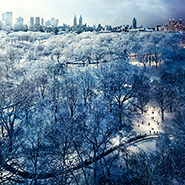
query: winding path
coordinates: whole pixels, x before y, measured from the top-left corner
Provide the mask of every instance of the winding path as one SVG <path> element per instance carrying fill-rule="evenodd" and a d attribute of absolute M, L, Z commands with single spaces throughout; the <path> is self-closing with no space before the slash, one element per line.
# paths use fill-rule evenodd
<path fill-rule="evenodd" d="M 138 143 L 147 140 L 149 140 L 158 138 L 158 134 L 154 134 L 146 135 L 147 134 L 139 136 L 138 136 L 131 138 L 130 137 L 127 141 L 115 146 L 110 148 L 95 158 L 94 159 L 92 158 L 88 160 L 86 160 L 82 163 L 75 166 L 68 170 L 73 171 L 83 168 L 82 167 L 88 166 L 92 164 L 96 161 L 99 160 L 104 157 L 119 149 L 124 146 L 126 146 L 132 144 Z M 35 174 L 24 171 L 18 170 L 13 167 L 13 166 L 3 162 L 3 161 L 0 160 L 0 164 L 5 170 L 10 172 L 16 175 L 20 176 L 25 179 L 48 179 L 56 176 L 55 175 L 54 173 L 48 173 L 44 172 L 39 174 Z M 0 157 L 1 159 L 1 155 Z"/>

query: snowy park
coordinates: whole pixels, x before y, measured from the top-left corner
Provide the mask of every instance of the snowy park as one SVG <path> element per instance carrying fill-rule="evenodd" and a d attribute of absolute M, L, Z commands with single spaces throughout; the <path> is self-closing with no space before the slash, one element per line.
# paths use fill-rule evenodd
<path fill-rule="evenodd" d="M 84 184 L 88 185 L 111 184 L 119 185 L 124 184 L 136 185 L 177 184 L 185 184 L 185 163 L 184 159 L 185 125 L 185 47 L 185 34 L 178 32 L 132 32 L 112 33 L 84 32 L 80 34 L 72 32 L 59 35 L 37 32 L 10 32 L 0 31 L 0 92 L 0 185 L 18 184 L 79 185 Z"/>

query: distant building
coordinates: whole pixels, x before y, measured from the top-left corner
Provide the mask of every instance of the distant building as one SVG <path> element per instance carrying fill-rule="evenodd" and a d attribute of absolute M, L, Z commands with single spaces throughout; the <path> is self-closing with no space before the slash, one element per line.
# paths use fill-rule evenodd
<path fill-rule="evenodd" d="M 75 14 L 73 21 L 73 26 L 76 27 L 77 25 L 77 19 Z"/>
<path fill-rule="evenodd" d="M 35 20 L 35 25 L 34 22 L 34 17 L 30 17 L 30 23 L 29 30 L 32 31 L 44 31 L 43 23 L 43 19 L 42 17 L 41 24 L 40 23 L 40 17 L 36 17 Z"/>
<path fill-rule="evenodd" d="M 53 16 L 51 19 L 45 22 L 45 26 L 48 27 L 58 27 L 59 21 L 59 19 L 55 19 Z"/>
<path fill-rule="evenodd" d="M 30 17 L 30 28 L 33 28 L 34 26 L 34 17 Z"/>
<path fill-rule="evenodd" d="M 105 29 L 104 27 L 105 31 L 111 31 L 112 30 L 112 26 L 110 25 L 105 25 Z"/>
<path fill-rule="evenodd" d="M 135 29 L 137 28 L 137 21 L 134 17 L 133 19 L 132 28 Z"/>
<path fill-rule="evenodd" d="M 155 31 L 162 31 L 162 26 L 161 25 L 157 25 L 155 28 Z"/>
<path fill-rule="evenodd" d="M 76 14 L 73 19 L 73 26 L 71 27 L 71 31 L 76 31 L 74 32 L 80 33 L 87 30 L 91 30 L 93 28 L 88 27 L 88 29 L 86 24 L 83 25 L 83 20 L 81 15 L 80 14 L 79 20 L 79 24 L 77 24 L 77 19 Z"/>
<path fill-rule="evenodd" d="M 82 16 L 80 14 L 79 23 L 79 27 L 82 27 Z"/>
<path fill-rule="evenodd" d="M 44 19 L 42 17 L 41 21 L 41 25 L 44 26 Z"/>
<path fill-rule="evenodd" d="M 14 25 L 14 31 L 27 31 L 28 30 L 28 26 L 27 25 L 23 25 L 24 19 L 21 17 L 17 18 L 16 19 L 16 23 Z"/>
<path fill-rule="evenodd" d="M 58 27 L 59 21 L 59 19 L 51 18 L 50 22 L 53 27 Z"/>
<path fill-rule="evenodd" d="M 54 26 L 55 22 L 55 18 L 53 16 L 50 20 L 50 25 L 53 26 Z"/>
<path fill-rule="evenodd" d="M 48 27 L 51 25 L 49 20 L 45 22 L 45 26 Z"/>
<path fill-rule="evenodd" d="M 40 26 L 40 17 L 36 17 L 35 20 L 35 26 Z"/>
<path fill-rule="evenodd" d="M 2 20 L 4 25 L 7 26 L 12 27 L 12 12 L 6 12 L 2 14 Z"/>
<path fill-rule="evenodd" d="M 55 22 L 54 27 L 58 27 L 59 23 L 59 19 L 55 19 Z"/>
<path fill-rule="evenodd" d="M 179 22 L 175 22 L 174 18 L 173 20 L 169 19 L 169 23 L 164 25 L 163 28 L 164 31 L 185 31 L 185 26 L 182 25 L 182 20 L 181 18 Z"/>
<path fill-rule="evenodd" d="M 21 17 L 17 18 L 16 19 L 16 24 L 21 25 L 23 25 L 24 19 Z"/>

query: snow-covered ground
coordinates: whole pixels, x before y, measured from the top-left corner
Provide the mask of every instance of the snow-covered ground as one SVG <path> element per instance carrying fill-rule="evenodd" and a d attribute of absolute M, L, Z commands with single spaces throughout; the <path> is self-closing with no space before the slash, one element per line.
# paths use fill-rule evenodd
<path fill-rule="evenodd" d="M 134 152 L 139 152 L 137 151 L 142 150 L 146 152 L 152 152 L 156 150 L 156 139 L 150 139 L 152 140 L 148 140 L 137 143 L 138 144 L 133 144 L 128 147 L 128 149 Z"/>
<path fill-rule="evenodd" d="M 134 131 L 139 135 L 151 134 L 155 134 L 160 132 L 162 131 L 160 125 L 161 127 L 161 119 L 160 112 L 158 108 L 154 108 L 149 106 L 148 105 L 147 110 L 145 113 L 137 115 L 135 115 L 133 125 L 134 123 Z"/>
<path fill-rule="evenodd" d="M 162 130 L 161 125 L 162 123 L 159 109 L 151 106 L 148 106 L 147 108 L 147 112 L 146 112 L 141 115 L 135 115 L 134 121 L 133 123 L 134 127 L 133 129 L 136 133 L 137 135 L 154 134 L 158 134 L 163 131 Z M 156 140 L 152 139 L 150 140 L 148 140 L 140 142 L 129 147 L 132 151 L 137 151 L 138 149 L 138 148 L 148 152 L 155 151 L 156 147 Z"/>
<path fill-rule="evenodd" d="M 131 133 L 136 133 L 137 136 L 152 135 L 159 134 L 161 131 L 162 133 L 161 122 L 162 124 L 160 112 L 159 108 L 155 108 L 151 106 L 147 106 L 147 111 L 142 114 L 135 114 L 133 118 L 133 132 Z M 151 140 L 142 141 L 134 144 L 133 143 L 127 148 L 137 152 L 138 148 L 148 151 L 154 151 L 155 149 L 156 140 L 155 139 L 151 139 Z M 128 140 L 128 137 L 131 138 L 133 137 L 132 134 L 130 136 L 126 137 L 120 139 L 119 135 L 118 137 L 113 139 L 114 144 L 117 145 L 121 142 L 123 143 Z"/>

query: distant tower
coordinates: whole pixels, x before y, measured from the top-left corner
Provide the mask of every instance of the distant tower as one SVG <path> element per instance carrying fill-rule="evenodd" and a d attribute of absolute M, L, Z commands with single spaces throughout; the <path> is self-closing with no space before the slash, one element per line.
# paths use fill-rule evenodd
<path fill-rule="evenodd" d="M 40 26 L 40 17 L 36 17 L 35 21 L 35 25 L 38 26 Z"/>
<path fill-rule="evenodd" d="M 169 26 L 171 26 L 171 19 L 169 19 Z"/>
<path fill-rule="evenodd" d="M 77 19 L 75 14 L 73 21 L 73 25 L 74 27 L 77 26 Z"/>
<path fill-rule="evenodd" d="M 33 27 L 34 25 L 34 17 L 30 17 L 30 27 Z"/>
<path fill-rule="evenodd" d="M 135 29 L 137 28 L 137 21 L 134 17 L 133 20 L 132 28 Z"/>
<path fill-rule="evenodd" d="M 41 21 L 41 25 L 44 26 L 44 19 L 42 17 Z"/>
<path fill-rule="evenodd" d="M 82 16 L 80 14 L 79 22 L 79 26 L 82 27 Z"/>
<path fill-rule="evenodd" d="M 182 19 L 180 19 L 179 24 L 182 25 Z"/>

